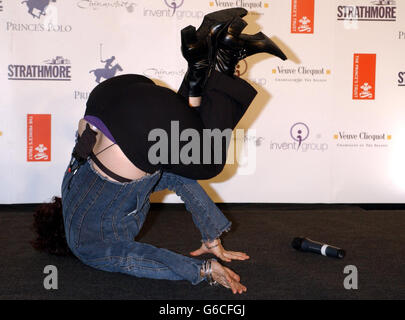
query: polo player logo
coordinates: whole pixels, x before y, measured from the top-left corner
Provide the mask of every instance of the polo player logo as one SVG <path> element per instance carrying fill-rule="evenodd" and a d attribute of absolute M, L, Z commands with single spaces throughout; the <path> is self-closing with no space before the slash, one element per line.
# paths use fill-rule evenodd
<path fill-rule="evenodd" d="M 176 1 L 164 0 L 166 5 L 170 8 L 173 9 L 173 13 L 172 16 L 174 15 L 177 8 L 179 8 L 183 5 L 184 1 L 185 0 Z M 179 2 L 179 4 L 176 3 Z"/>
<path fill-rule="evenodd" d="M 117 72 L 119 71 L 123 71 L 122 67 L 117 63 L 114 66 L 113 63 L 115 60 L 115 56 L 111 56 L 111 57 L 105 60 L 102 59 L 102 52 L 101 54 L 102 49 L 102 45 L 100 43 L 100 62 L 105 64 L 103 68 L 94 69 L 88 72 L 90 73 L 94 73 L 95 77 L 96 77 L 95 82 L 100 83 L 101 78 L 108 79 L 114 77 Z"/>
<path fill-rule="evenodd" d="M 43 14 L 45 17 L 46 13 L 46 9 L 49 4 L 50 4 L 51 0 L 26 0 L 21 2 L 22 3 L 26 3 L 28 8 L 28 13 L 32 15 L 34 19 L 35 18 L 37 18 L 39 19 Z M 40 13 L 36 14 L 38 15 L 34 14 L 34 10 L 38 11 Z M 52 0 L 52 2 L 56 2 L 56 0 Z"/>
<path fill-rule="evenodd" d="M 111 62 L 115 59 L 114 56 L 104 61 L 100 61 L 102 62 L 106 62 L 104 68 L 100 68 L 89 71 L 89 73 L 94 73 L 94 74 L 96 78 L 95 82 L 100 83 L 100 79 L 103 78 L 108 79 L 114 77 L 118 70 L 119 71 L 123 71 L 122 67 L 118 64 L 118 63 L 113 66 L 111 66 Z"/>

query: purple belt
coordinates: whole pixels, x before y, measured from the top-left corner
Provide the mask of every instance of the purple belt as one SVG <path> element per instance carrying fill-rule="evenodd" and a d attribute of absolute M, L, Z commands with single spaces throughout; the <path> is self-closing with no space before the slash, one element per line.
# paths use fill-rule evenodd
<path fill-rule="evenodd" d="M 108 138 L 114 143 L 117 143 L 108 129 L 105 125 L 98 117 L 89 115 L 86 115 L 84 118 L 85 120 L 94 126 L 98 129 Z"/>

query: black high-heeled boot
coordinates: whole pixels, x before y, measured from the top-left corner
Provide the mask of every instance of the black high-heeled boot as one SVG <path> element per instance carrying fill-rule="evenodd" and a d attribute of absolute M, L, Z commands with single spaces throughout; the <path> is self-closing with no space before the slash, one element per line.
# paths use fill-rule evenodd
<path fill-rule="evenodd" d="M 215 62 L 217 46 L 217 41 L 219 36 L 233 20 L 236 17 L 242 17 L 247 14 L 247 10 L 242 8 L 232 8 L 214 12 L 205 16 L 201 25 L 197 30 L 191 25 L 181 30 L 181 49 L 183 56 L 188 61 L 188 69 L 185 78 L 188 88 L 188 96 L 197 97 L 202 95 L 202 90 L 210 73 L 215 67 Z"/>
<path fill-rule="evenodd" d="M 223 32 L 218 41 L 218 46 L 215 69 L 232 77 L 233 77 L 237 63 L 241 60 L 257 53 L 265 52 L 276 56 L 283 60 L 288 59 L 277 45 L 262 32 L 252 35 L 243 34 L 241 33 L 248 23 L 240 18 L 235 18 L 229 26 L 226 32 Z"/>
<path fill-rule="evenodd" d="M 184 80 L 188 89 L 188 96 L 195 97 L 201 96 L 202 88 L 209 70 L 210 62 L 208 55 L 208 45 L 206 41 L 198 41 L 195 27 L 191 25 L 181 30 L 181 48 L 183 57 L 188 61 L 188 68 Z"/>
<path fill-rule="evenodd" d="M 209 34 L 213 32 L 213 27 L 220 27 L 230 22 L 237 17 L 242 17 L 246 16 L 248 12 L 246 9 L 237 7 L 239 8 L 233 8 L 216 11 L 208 14 L 204 16 L 202 23 L 196 32 L 198 39 L 205 39 Z"/>

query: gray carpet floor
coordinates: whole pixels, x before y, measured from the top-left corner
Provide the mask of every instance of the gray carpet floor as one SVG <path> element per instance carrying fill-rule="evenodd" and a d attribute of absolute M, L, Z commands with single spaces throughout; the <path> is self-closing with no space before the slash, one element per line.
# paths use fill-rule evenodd
<path fill-rule="evenodd" d="M 244 299 L 248 300 L 271 299 L 405 299 L 405 210 L 366 210 L 354 205 L 247 205 L 219 205 L 224 213 L 233 223 L 232 231 L 223 237 L 223 243 L 226 249 L 245 251 L 251 256 L 250 260 L 241 262 L 235 261 L 225 264 L 239 274 L 248 291 L 242 295 L 235 295 L 221 287 L 211 287 L 205 283 L 194 286 L 185 281 L 172 281 L 137 278 L 122 274 L 99 271 L 86 266 L 74 257 L 57 257 L 35 251 L 28 242 L 34 238 L 30 228 L 35 205 L 0 205 L 0 300 L 13 299 L 145 299 L 170 300 L 174 299 L 213 300 Z M 153 205 L 141 234 L 138 240 L 175 251 L 185 255 L 199 247 L 200 241 L 199 234 L 183 205 Z M 309 253 L 298 252 L 291 248 L 292 238 L 302 236 L 346 249 L 346 257 L 340 260 Z M 58 270 L 58 290 L 44 290 L 43 281 L 46 276 L 43 272 L 46 265 L 55 265 Z M 346 265 L 355 265 L 358 271 L 358 290 L 346 290 L 343 285 L 346 276 L 343 272 Z"/>

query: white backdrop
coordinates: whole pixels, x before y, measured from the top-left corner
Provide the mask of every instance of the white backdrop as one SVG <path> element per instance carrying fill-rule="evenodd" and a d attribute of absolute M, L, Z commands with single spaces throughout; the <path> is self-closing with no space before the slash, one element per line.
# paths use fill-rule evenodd
<path fill-rule="evenodd" d="M 239 131 L 235 138 L 235 163 L 227 165 L 224 171 L 212 180 L 200 182 L 216 202 L 364 203 L 404 203 L 405 187 L 405 62 L 405 1 L 355 0 L 249 0 L 243 1 L 175 0 L 76 0 L 64 1 L 34 0 L 22 1 L 2 0 L 0 4 L 0 167 L 0 203 L 33 203 L 49 201 L 53 195 L 60 195 L 60 184 L 74 144 L 74 135 L 79 120 L 84 113 L 87 96 L 95 85 L 98 72 L 102 75 L 100 82 L 111 76 L 129 73 L 145 74 L 161 85 L 177 90 L 186 70 L 186 63 L 180 52 L 180 30 L 190 24 L 199 27 L 203 14 L 232 6 L 245 6 L 250 12 L 245 19 L 249 24 L 244 32 L 251 34 L 262 31 L 271 37 L 289 57 L 287 62 L 260 53 L 239 63 L 239 75 L 253 84 L 259 93 L 238 127 Z M 158 193 L 152 197 L 152 201 L 176 202 L 181 201 L 173 194 Z M 45 72 L 48 67 L 56 73 L 50 75 Z M 107 68 L 105 60 L 112 58 Z"/>

